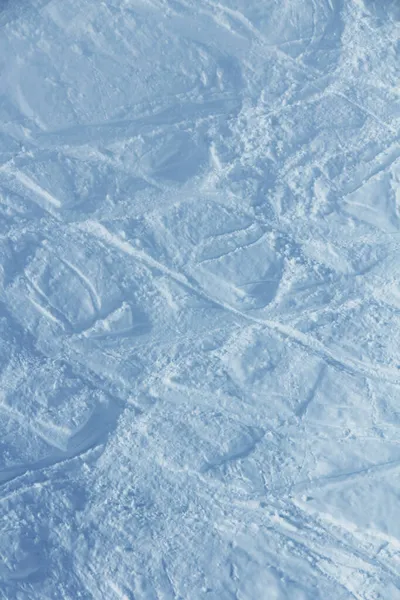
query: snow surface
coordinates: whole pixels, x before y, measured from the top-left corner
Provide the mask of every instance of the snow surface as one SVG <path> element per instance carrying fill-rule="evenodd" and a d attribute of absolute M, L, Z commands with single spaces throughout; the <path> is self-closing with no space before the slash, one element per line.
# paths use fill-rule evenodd
<path fill-rule="evenodd" d="M 0 1 L 0 595 L 1 599 L 198 600 L 400 600 L 400 145 L 400 2 L 393 0 L 4 0 Z"/>

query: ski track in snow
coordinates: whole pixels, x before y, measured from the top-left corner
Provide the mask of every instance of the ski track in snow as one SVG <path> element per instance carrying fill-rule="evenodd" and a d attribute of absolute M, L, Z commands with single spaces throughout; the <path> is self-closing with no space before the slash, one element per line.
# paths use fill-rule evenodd
<path fill-rule="evenodd" d="M 19 0 L 0 3 L 0 287 L 0 599 L 257 600 L 399 600 L 400 378 L 399 147 L 399 49 L 400 11 L 396 2 L 369 0 L 263 0 L 136 0 L 96 2 L 92 0 Z"/>

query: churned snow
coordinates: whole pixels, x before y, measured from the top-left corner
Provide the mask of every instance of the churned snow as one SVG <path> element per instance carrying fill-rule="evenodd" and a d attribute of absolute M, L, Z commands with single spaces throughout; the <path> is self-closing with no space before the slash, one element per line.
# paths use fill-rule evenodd
<path fill-rule="evenodd" d="M 9 600 L 348 600 L 396 600 L 400 598 L 400 8 L 397 0 L 1 0 L 0 5 L 0 597 Z"/>

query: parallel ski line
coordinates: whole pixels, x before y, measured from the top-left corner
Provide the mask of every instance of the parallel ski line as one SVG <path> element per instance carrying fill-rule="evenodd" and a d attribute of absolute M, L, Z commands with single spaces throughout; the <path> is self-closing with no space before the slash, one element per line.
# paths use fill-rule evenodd
<path fill-rule="evenodd" d="M 67 259 L 59 257 L 62 263 L 72 270 L 88 289 L 90 294 L 93 305 L 96 311 L 99 312 L 101 307 L 101 299 L 92 283 L 84 273 L 75 265 L 69 262 Z"/>

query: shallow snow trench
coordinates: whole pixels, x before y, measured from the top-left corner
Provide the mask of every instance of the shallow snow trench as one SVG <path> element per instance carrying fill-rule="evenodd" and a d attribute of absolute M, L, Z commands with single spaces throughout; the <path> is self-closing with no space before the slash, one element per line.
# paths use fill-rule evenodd
<path fill-rule="evenodd" d="M 397 0 L 68 0 L 3 0 L 0 4 L 0 598 L 7 600 L 348 600 L 400 600 L 400 145 L 399 52 L 400 8 Z"/>

